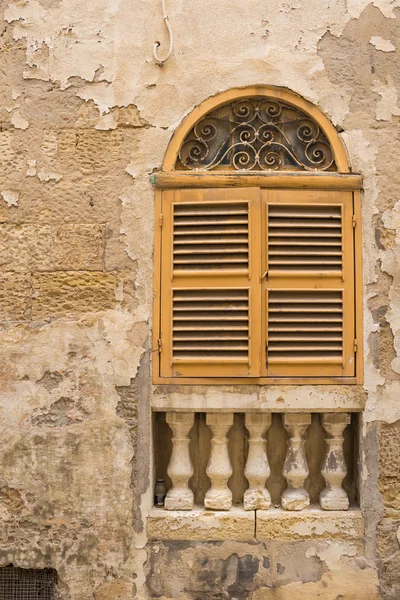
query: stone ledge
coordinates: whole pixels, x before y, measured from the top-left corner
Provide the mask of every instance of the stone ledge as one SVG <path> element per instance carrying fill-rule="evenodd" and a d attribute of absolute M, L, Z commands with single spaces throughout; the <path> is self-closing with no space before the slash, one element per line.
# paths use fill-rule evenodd
<path fill-rule="evenodd" d="M 360 510 L 356 509 L 347 511 L 325 511 L 315 508 L 296 512 L 287 512 L 279 509 L 261 510 L 257 511 L 256 526 L 256 539 L 261 540 L 303 540 L 314 539 L 347 540 L 361 539 L 364 535 L 364 518 Z"/>
<path fill-rule="evenodd" d="M 147 519 L 147 532 L 149 539 L 166 540 L 194 540 L 210 541 L 233 540 L 248 541 L 255 538 L 259 540 L 353 540 L 362 539 L 364 535 L 364 518 L 359 508 L 347 511 L 324 511 L 317 508 L 313 508 L 297 512 L 291 512 L 280 509 L 258 510 L 255 517 L 255 511 L 246 511 L 241 507 L 235 507 L 228 511 L 212 511 L 199 507 L 189 511 L 168 511 L 164 509 L 153 508 Z"/>
<path fill-rule="evenodd" d="M 233 540 L 253 540 L 255 535 L 255 511 L 245 511 L 241 508 L 234 507 L 229 511 L 210 511 L 200 507 L 190 511 L 170 511 L 154 508 L 150 513 L 147 520 L 147 534 L 149 539 L 166 540 L 197 540 L 210 541 Z"/>
<path fill-rule="evenodd" d="M 179 412 L 253 412 L 257 413 L 264 412 L 319 412 L 359 412 L 363 410 L 365 405 L 365 398 L 360 386 L 353 385 L 331 386 L 313 385 L 252 386 L 250 381 L 246 386 L 225 385 L 219 389 L 209 386 L 205 392 L 204 386 L 180 386 L 168 385 L 168 393 L 163 386 L 154 386 L 151 401 L 152 410 L 156 412 L 172 411 Z"/>

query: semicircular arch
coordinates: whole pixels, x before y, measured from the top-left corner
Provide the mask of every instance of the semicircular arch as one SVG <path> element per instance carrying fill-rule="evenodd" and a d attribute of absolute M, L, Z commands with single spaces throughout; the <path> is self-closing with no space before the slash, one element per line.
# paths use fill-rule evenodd
<path fill-rule="evenodd" d="M 186 116 L 175 132 L 168 146 L 163 165 L 163 171 L 218 170 L 235 169 L 239 173 L 249 169 L 263 171 L 298 170 L 349 173 L 350 169 L 346 149 L 335 127 L 318 107 L 286 88 L 264 85 L 230 89 L 205 100 Z M 210 130 L 199 130 L 201 122 L 206 124 L 207 120 L 218 124 L 219 130 L 213 130 L 222 141 L 211 145 L 207 140 Z M 234 107 L 241 104 L 245 108 L 245 102 L 249 102 L 250 110 L 257 112 L 246 119 L 246 108 L 242 115 L 238 115 Z M 269 114 L 265 107 L 268 101 L 273 108 Z"/>

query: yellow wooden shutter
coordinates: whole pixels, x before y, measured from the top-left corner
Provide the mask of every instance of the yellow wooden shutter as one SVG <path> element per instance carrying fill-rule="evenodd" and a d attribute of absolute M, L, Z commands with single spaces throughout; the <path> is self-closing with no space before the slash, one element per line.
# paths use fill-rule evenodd
<path fill-rule="evenodd" d="M 261 310 L 260 276 L 261 260 L 260 192 L 257 188 L 220 189 L 167 190 L 163 192 L 162 204 L 161 289 L 161 345 L 160 376 L 165 377 L 227 377 L 260 376 L 261 328 L 260 324 Z"/>
<path fill-rule="evenodd" d="M 272 377 L 355 376 L 354 345 L 354 253 L 353 230 L 353 204 L 351 192 L 320 191 L 315 190 L 303 191 L 272 191 L 262 190 L 263 220 L 264 266 L 267 273 L 263 282 L 263 304 L 264 326 L 266 333 L 266 357 L 263 374 Z"/>

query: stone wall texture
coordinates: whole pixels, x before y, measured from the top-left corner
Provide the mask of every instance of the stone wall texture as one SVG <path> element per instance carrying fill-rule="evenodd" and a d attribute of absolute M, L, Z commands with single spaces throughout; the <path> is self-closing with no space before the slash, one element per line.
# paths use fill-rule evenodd
<path fill-rule="evenodd" d="M 174 53 L 162 68 L 151 58 L 154 40 L 161 39 L 160 54 L 168 48 L 160 2 L 152 0 L 3 0 L 0 7 L 0 562 L 27 568 L 51 567 L 57 569 L 62 600 L 223 600 L 355 600 L 400 599 L 400 171 L 399 164 L 400 70 L 400 4 L 399 0 L 167 0 L 175 40 Z M 150 399 L 154 393 L 169 394 L 150 386 L 154 191 L 148 175 L 161 168 L 167 146 L 182 118 L 204 99 L 226 89 L 254 84 L 285 86 L 317 105 L 341 132 L 353 170 L 364 176 L 363 209 L 365 384 L 360 392 L 367 402 L 360 423 L 360 494 L 366 529 L 362 542 L 326 540 L 248 542 L 147 541 L 145 523 L 152 502 L 150 437 L 151 425 Z M 307 386 L 301 388 L 285 387 L 263 392 L 303 402 L 314 392 Z M 328 391 L 339 407 L 353 391 L 338 385 Z M 229 398 L 231 388 L 207 391 Z"/>

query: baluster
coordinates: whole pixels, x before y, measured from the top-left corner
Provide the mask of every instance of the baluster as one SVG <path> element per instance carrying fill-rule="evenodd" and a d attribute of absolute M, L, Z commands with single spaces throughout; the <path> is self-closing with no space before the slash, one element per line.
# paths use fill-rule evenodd
<path fill-rule="evenodd" d="M 249 450 L 244 473 L 249 483 L 249 487 L 244 494 L 244 510 L 265 510 L 269 508 L 271 504 L 271 498 L 269 493 L 265 486 L 267 480 L 270 474 L 270 469 L 266 452 L 266 442 L 262 435 L 267 432 L 271 425 L 271 415 L 263 413 L 249 413 L 245 415 L 245 425 L 250 434 L 249 441 Z"/>
<path fill-rule="evenodd" d="M 165 499 L 165 509 L 170 510 L 190 510 L 193 508 L 194 498 L 192 490 L 188 486 L 189 479 L 193 474 L 193 468 L 189 452 L 189 445 L 190 441 L 189 434 L 194 422 L 194 413 L 184 412 L 166 412 L 166 420 L 173 432 L 172 445 L 172 453 L 169 465 L 167 471 L 172 483 L 172 487 L 168 492 Z"/>
<path fill-rule="evenodd" d="M 206 472 L 211 481 L 211 488 L 206 492 L 204 505 L 207 509 L 220 510 L 229 510 L 232 505 L 232 493 L 227 484 L 229 478 L 232 474 L 232 468 L 229 456 L 227 434 L 233 424 L 233 413 L 210 413 L 206 415 L 206 422 L 213 434 L 211 441 L 211 452 L 209 461 Z"/>
<path fill-rule="evenodd" d="M 350 415 L 347 413 L 327 413 L 322 416 L 322 424 L 327 434 L 325 439 L 327 444 L 327 451 L 323 468 L 322 473 L 326 483 L 326 488 L 320 493 L 320 505 L 325 510 L 347 510 L 349 506 L 349 500 L 345 491 L 341 485 L 347 473 L 347 469 L 344 457 L 343 448 L 343 431 L 350 422 Z"/>
<path fill-rule="evenodd" d="M 311 415 L 302 413 L 293 413 L 283 415 L 283 424 L 289 435 L 287 455 L 284 465 L 283 474 L 285 476 L 288 486 L 282 495 L 281 501 L 282 507 L 286 510 L 294 510 L 298 511 L 308 507 L 310 503 L 308 492 L 304 489 L 304 482 L 309 473 L 304 446 L 304 434 L 311 421 Z"/>

